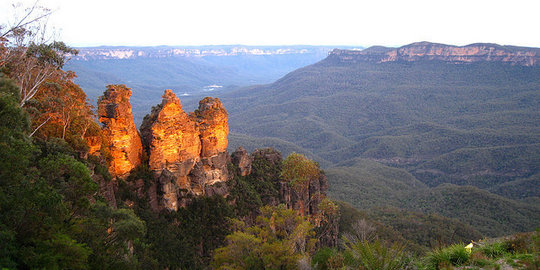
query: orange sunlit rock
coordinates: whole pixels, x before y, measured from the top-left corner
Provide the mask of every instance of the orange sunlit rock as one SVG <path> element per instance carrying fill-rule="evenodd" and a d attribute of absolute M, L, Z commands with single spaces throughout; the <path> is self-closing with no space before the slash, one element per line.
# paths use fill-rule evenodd
<path fill-rule="evenodd" d="M 98 110 L 99 120 L 103 125 L 103 134 L 106 146 L 109 153 L 107 158 L 109 162 L 108 169 L 113 177 L 125 177 L 132 169 L 141 164 L 142 148 L 141 140 L 138 132 L 133 120 L 132 109 L 129 101 L 132 91 L 124 85 L 109 85 L 103 95 L 98 99 Z"/>
<path fill-rule="evenodd" d="M 199 102 L 199 109 L 191 116 L 194 116 L 199 125 L 201 135 L 202 149 L 201 157 L 211 157 L 225 151 L 228 145 L 227 137 L 229 132 L 228 119 L 228 115 L 221 102 L 218 98 L 207 97 Z"/>
<path fill-rule="evenodd" d="M 170 90 L 166 90 L 161 104 L 153 108 L 151 114 L 146 116 L 141 127 L 143 142 L 149 158 L 149 166 L 158 181 L 161 195 L 161 204 L 168 209 L 175 210 L 181 205 L 180 198 L 183 191 L 197 195 L 202 195 L 210 193 L 221 193 L 211 188 L 215 183 L 227 181 L 228 177 L 227 166 L 228 155 L 226 151 L 228 131 L 228 116 L 219 99 L 206 98 L 201 101 L 197 111 L 188 116 L 182 109 L 181 103 L 177 96 Z"/>

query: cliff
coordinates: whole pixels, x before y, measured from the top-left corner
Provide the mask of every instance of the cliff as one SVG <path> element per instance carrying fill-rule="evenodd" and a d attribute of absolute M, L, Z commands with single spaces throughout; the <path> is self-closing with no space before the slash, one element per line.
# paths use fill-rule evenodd
<path fill-rule="evenodd" d="M 180 101 L 171 90 L 166 90 L 161 104 L 153 108 L 152 113 L 146 116 L 141 127 L 141 131 L 144 147 L 149 159 L 148 164 L 158 182 L 158 189 L 162 195 L 161 204 L 168 209 L 175 210 L 182 204 L 182 197 L 188 194 L 199 195 L 222 194 L 227 192 L 212 186 L 219 182 L 224 182 L 228 180 L 227 165 L 228 156 L 226 152 L 228 129 L 228 116 L 219 99 L 207 98 L 201 100 L 197 111 L 189 115 L 184 112 Z"/>
<path fill-rule="evenodd" d="M 540 62 L 540 48 L 532 48 L 509 46 L 503 46 L 495 44 L 485 43 L 479 43 L 462 46 L 457 46 L 425 42 L 418 42 L 397 48 L 390 48 L 379 46 L 371 47 L 361 51 L 355 50 L 345 50 L 335 49 L 329 55 L 328 59 L 345 63 L 366 62 L 374 62 L 378 63 L 389 62 L 397 62 L 401 61 L 406 62 L 433 60 L 455 63 L 494 62 L 499 62 L 522 66 L 537 66 Z"/>
<path fill-rule="evenodd" d="M 109 171 L 113 177 L 126 177 L 132 169 L 141 164 L 142 148 L 141 140 L 138 132 L 133 120 L 132 109 L 129 101 L 132 91 L 124 85 L 109 85 L 103 95 L 98 99 L 98 112 L 99 120 L 102 124 L 104 143 L 109 153 L 105 155 L 108 162 L 108 167 Z"/>
<path fill-rule="evenodd" d="M 207 196 L 216 195 L 227 196 L 231 185 L 224 184 L 235 175 L 250 177 L 252 173 L 252 162 L 267 163 L 273 174 L 269 178 L 276 193 L 268 198 L 267 204 L 275 205 L 282 203 L 304 215 L 315 215 L 318 211 L 318 205 L 326 195 L 328 187 L 326 178 L 323 173 L 313 179 L 309 179 L 308 188 L 300 190 L 294 189 L 288 182 L 283 180 L 279 172 L 283 161 L 280 153 L 272 149 L 262 149 L 250 154 L 244 149 L 240 148 L 230 157 L 226 150 L 228 143 L 228 114 L 219 99 L 207 97 L 200 101 L 198 109 L 189 114 L 183 111 L 179 98 L 170 90 L 165 90 L 161 104 L 155 106 L 150 114 L 145 117 L 140 129 L 141 137 L 133 122 L 129 100 L 131 91 L 124 86 L 112 85 L 99 100 L 98 109 L 106 143 L 104 149 L 108 150 L 107 158 L 109 171 L 113 177 L 127 177 L 130 171 L 145 162 L 152 173 L 152 179 L 145 190 L 144 180 L 136 178 L 131 180 L 138 197 L 147 196 L 153 209 L 157 210 L 162 209 L 175 210 L 187 204 L 192 196 Z M 104 185 L 109 194 L 113 199 L 115 187 Z M 228 162 L 233 163 L 238 170 L 233 172 L 228 171 Z M 143 147 L 147 160 L 141 160 Z"/>
<path fill-rule="evenodd" d="M 307 189 L 296 189 L 288 182 L 283 179 L 280 174 L 281 168 L 283 161 L 281 153 L 271 148 L 258 149 L 249 155 L 245 149 L 239 147 L 232 155 L 232 162 L 238 170 L 236 173 L 244 176 L 253 177 L 259 181 L 265 178 L 271 179 L 273 187 L 277 190 L 277 196 L 265 198 L 263 203 L 271 205 L 286 204 L 287 208 L 294 209 L 302 215 L 315 215 L 319 213 L 318 206 L 326 196 L 328 188 L 328 182 L 323 172 L 316 177 L 308 179 Z M 253 163 L 259 164 L 256 172 L 252 167 Z"/>

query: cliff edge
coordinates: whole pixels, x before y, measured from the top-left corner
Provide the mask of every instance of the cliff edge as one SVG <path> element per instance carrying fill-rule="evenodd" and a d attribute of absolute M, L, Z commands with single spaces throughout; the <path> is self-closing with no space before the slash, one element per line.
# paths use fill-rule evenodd
<path fill-rule="evenodd" d="M 540 62 L 540 48 L 533 48 L 510 46 L 505 46 L 489 43 L 477 43 L 464 46 L 457 46 L 426 42 L 417 42 L 397 48 L 391 48 L 380 46 L 375 46 L 362 50 L 346 50 L 334 49 L 326 59 L 345 63 L 368 62 L 382 63 L 387 62 L 409 62 L 433 60 L 453 63 L 457 64 L 481 62 L 499 62 L 522 66 L 537 66 Z"/>

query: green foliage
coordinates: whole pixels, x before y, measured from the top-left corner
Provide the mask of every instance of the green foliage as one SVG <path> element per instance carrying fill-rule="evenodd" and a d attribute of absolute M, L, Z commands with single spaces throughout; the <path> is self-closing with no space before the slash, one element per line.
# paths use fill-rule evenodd
<path fill-rule="evenodd" d="M 180 226 L 181 232 L 185 237 L 188 244 L 186 248 L 193 249 L 195 255 L 192 259 L 196 265 L 206 265 L 210 260 L 215 249 L 222 245 L 226 236 L 230 233 L 229 220 L 234 215 L 232 210 L 223 197 L 219 196 L 203 197 L 194 199 L 186 208 L 179 209 L 177 214 L 178 220 L 183 223 Z"/>
<path fill-rule="evenodd" d="M 5 94 L 6 85 L 15 93 L 13 86 L 2 77 L 0 84 L 3 90 L 0 94 L 0 183 L 0 239 L 2 243 L 0 250 L 0 263 L 2 267 L 26 269 L 132 269 L 137 260 L 130 254 L 128 246 L 145 233 L 145 225 L 131 210 L 123 209 L 114 210 L 99 200 L 97 196 L 97 185 L 90 176 L 90 171 L 86 165 L 77 158 L 78 154 L 64 141 L 60 139 L 32 141 L 26 134 L 28 127 L 28 119 L 26 114 L 19 106 L 17 98 L 12 94 Z"/>
<path fill-rule="evenodd" d="M 98 189 L 97 184 L 91 179 L 89 170 L 86 165 L 78 161 L 71 156 L 64 154 L 58 154 L 54 155 L 50 155 L 40 160 L 39 161 L 38 166 L 49 186 L 50 186 L 57 190 L 62 195 L 64 203 L 72 212 L 72 215 L 78 215 L 82 214 L 81 211 L 86 211 L 90 205 L 90 199 L 89 194 L 95 194 Z"/>
<path fill-rule="evenodd" d="M 11 80 L 5 77 L 3 73 L 0 73 L 0 117 L 2 120 L 0 123 L 0 130 L 2 133 L 21 134 L 29 129 L 29 120 L 27 115 L 25 111 L 19 109 L 17 105 L 19 98 L 19 90 L 15 83 Z"/>
<path fill-rule="evenodd" d="M 486 256 L 490 258 L 498 258 L 508 252 L 508 248 L 506 243 L 502 242 L 496 242 L 494 243 L 485 245 L 485 246 L 480 247 L 480 251 Z"/>
<path fill-rule="evenodd" d="M 393 244 L 389 246 L 385 243 L 379 240 L 375 240 L 374 242 L 363 241 L 353 242 L 346 240 L 346 251 L 354 259 L 350 263 L 352 267 L 362 269 L 376 269 L 385 270 L 396 269 L 411 269 L 411 258 L 405 251 L 403 245 Z"/>
<path fill-rule="evenodd" d="M 249 180 L 246 180 L 246 177 L 236 176 L 233 181 L 229 181 L 232 186 L 228 199 L 234 203 L 234 209 L 237 216 L 247 216 L 258 211 L 259 208 L 263 205 L 261 197 Z"/>
<path fill-rule="evenodd" d="M 397 195 L 427 187 L 404 169 L 390 167 L 371 160 L 363 159 L 356 159 L 348 162 L 342 166 L 326 169 L 325 172 L 329 182 L 329 193 L 333 198 L 351 203 L 356 207 L 360 209 L 368 209 L 372 207 L 396 203 L 399 197 Z"/>
<path fill-rule="evenodd" d="M 344 259 L 342 255 L 335 249 L 325 247 L 320 249 L 313 255 L 312 260 L 313 269 L 322 270 L 341 269 L 344 265 Z"/>
<path fill-rule="evenodd" d="M 266 206 L 260 209 L 261 214 L 257 217 L 255 225 L 249 227 L 244 225 L 239 221 L 236 223 L 241 225 L 238 230 L 227 236 L 227 244 L 223 247 L 216 250 L 211 264 L 214 269 L 297 269 L 299 260 L 303 254 L 308 254 L 312 252 L 316 241 L 314 237 L 313 227 L 305 218 L 298 216 L 296 212 L 281 205 L 276 207 L 270 207 Z"/>
<path fill-rule="evenodd" d="M 246 88 L 220 96 L 231 117 L 230 127 L 235 133 L 235 144 L 271 143 L 286 149 L 308 153 L 323 164 L 328 175 L 331 196 L 363 209 L 390 204 L 400 208 L 458 219 L 486 235 L 494 236 L 535 229 L 538 210 L 538 177 L 540 170 L 539 104 L 540 69 L 536 67 L 522 67 L 493 63 L 481 63 L 458 65 L 431 61 L 407 63 L 341 63 L 327 59 L 315 64 L 295 71 L 272 84 Z M 431 190 L 423 188 L 440 186 L 447 183 L 463 186 L 473 186 L 521 202 L 509 201 L 483 193 L 458 191 L 456 195 L 441 194 L 440 189 Z M 503 208 L 490 207 L 491 202 Z M 475 204 L 475 195 L 480 195 Z"/>
<path fill-rule="evenodd" d="M 73 55 L 78 53 L 77 50 L 69 47 L 63 42 L 54 41 L 48 44 L 44 43 L 37 44 L 32 42 L 28 47 L 27 51 L 27 55 L 34 57 L 42 64 L 49 64 L 61 68 L 63 67 L 67 59 L 67 55 L 71 54 Z"/>
<path fill-rule="evenodd" d="M 277 163 L 273 163 L 265 158 L 261 155 L 255 155 L 252 164 L 252 170 L 251 174 L 244 179 L 250 184 L 260 197 L 263 204 L 275 204 L 276 200 L 279 196 L 279 181 L 281 178 L 281 160 L 276 160 Z M 270 149 L 260 150 L 263 151 L 270 151 Z"/>
<path fill-rule="evenodd" d="M 316 179 L 320 177 L 321 172 L 318 164 L 312 160 L 309 159 L 302 154 L 298 154 L 293 152 L 283 161 L 281 176 L 295 191 L 300 192 L 307 189 L 309 186 L 309 181 L 312 179 Z"/>
<path fill-rule="evenodd" d="M 425 214 L 408 210 L 405 210 L 389 207 L 377 208 L 369 212 L 369 216 L 373 219 L 386 225 L 398 232 L 410 243 L 423 247 L 423 250 L 414 249 L 414 251 L 424 253 L 428 247 L 430 249 L 437 246 L 480 239 L 482 235 L 477 229 L 458 220 L 449 218 L 435 214 Z"/>
<path fill-rule="evenodd" d="M 482 269 L 537 269 L 540 263 L 539 257 L 540 251 L 539 233 L 537 232 L 523 233 L 496 239 L 485 239 L 475 244 L 469 253 L 462 244 L 451 245 L 447 247 L 435 249 L 422 258 L 417 261 L 419 269 L 447 269 L 456 266 L 466 269 L 478 269 L 479 266 Z"/>
<path fill-rule="evenodd" d="M 457 219 L 472 226 L 482 234 L 488 236 L 499 236 L 517 232 L 530 231 L 534 230 L 538 225 L 536 221 L 540 219 L 540 210 L 539 206 L 531 205 L 505 198 L 474 187 L 466 186 L 462 187 L 453 185 L 445 184 L 432 189 L 415 191 L 403 196 L 399 205 L 404 208 L 427 213 L 435 213 L 444 216 Z"/>
<path fill-rule="evenodd" d="M 443 248 L 439 248 L 434 250 L 430 252 L 424 257 L 426 269 L 443 269 L 447 267 L 454 266 L 460 266 L 468 262 L 470 255 L 465 248 L 465 245 L 461 244 L 456 244 Z"/>

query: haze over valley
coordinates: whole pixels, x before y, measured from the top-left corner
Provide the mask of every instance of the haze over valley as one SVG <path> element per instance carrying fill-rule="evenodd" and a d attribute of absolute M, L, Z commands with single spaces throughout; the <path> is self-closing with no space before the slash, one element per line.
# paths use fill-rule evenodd
<path fill-rule="evenodd" d="M 287 269 L 297 270 L 364 269 L 383 270 L 416 269 L 539 269 L 540 259 L 540 38 L 529 30 L 540 24 L 539 1 L 517 0 L 507 5 L 485 0 L 446 3 L 423 0 L 399 1 L 276 1 L 255 3 L 245 0 L 215 1 L 128 1 L 12 0 L 0 2 L 0 269 Z"/>

